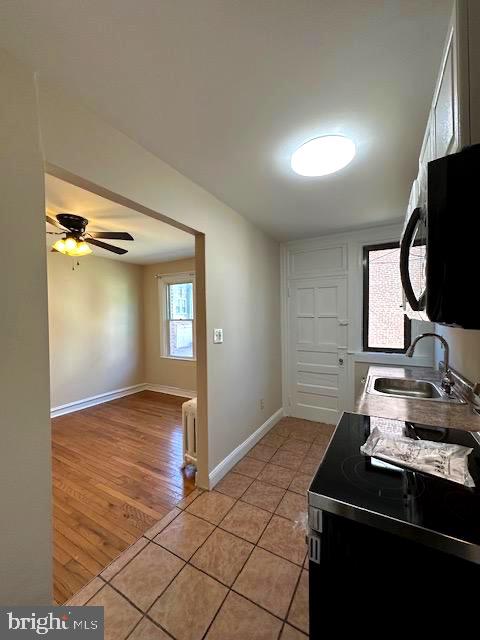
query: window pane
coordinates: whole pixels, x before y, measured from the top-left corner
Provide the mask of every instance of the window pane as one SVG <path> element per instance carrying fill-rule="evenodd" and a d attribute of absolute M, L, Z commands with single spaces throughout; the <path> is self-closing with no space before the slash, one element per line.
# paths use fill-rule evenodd
<path fill-rule="evenodd" d="M 191 320 L 180 321 L 172 320 L 169 324 L 169 355 L 176 357 L 193 358 L 193 324 Z"/>
<path fill-rule="evenodd" d="M 169 319 L 174 320 L 193 319 L 193 285 L 190 281 L 189 283 L 169 284 L 168 289 Z"/>
<path fill-rule="evenodd" d="M 396 349 L 401 350 L 405 348 L 403 299 L 399 263 L 400 248 L 371 250 L 368 253 L 369 283 L 368 318 L 368 347 L 379 349 Z"/>

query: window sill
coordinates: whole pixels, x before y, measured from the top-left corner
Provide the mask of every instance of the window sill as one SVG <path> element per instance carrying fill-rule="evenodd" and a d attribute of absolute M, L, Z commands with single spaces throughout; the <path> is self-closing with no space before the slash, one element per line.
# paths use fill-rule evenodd
<path fill-rule="evenodd" d="M 196 362 L 196 358 L 194 356 L 193 358 L 181 357 L 169 356 L 161 355 L 160 358 L 163 359 L 173 360 L 177 361 L 192 362 Z"/>
<path fill-rule="evenodd" d="M 434 361 L 432 356 L 424 355 L 415 355 L 411 358 L 408 358 L 405 354 L 397 353 L 361 351 L 363 352 L 348 352 L 348 355 L 352 356 L 355 362 L 362 362 L 382 364 L 393 364 L 415 366 L 430 367 L 434 366 Z"/>

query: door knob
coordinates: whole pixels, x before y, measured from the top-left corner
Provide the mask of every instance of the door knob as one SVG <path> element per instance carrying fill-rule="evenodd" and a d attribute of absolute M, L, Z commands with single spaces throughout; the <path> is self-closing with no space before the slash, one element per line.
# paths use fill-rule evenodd
<path fill-rule="evenodd" d="M 344 360 L 343 358 L 339 358 L 338 363 L 339 361 L 339 365 L 343 365 L 344 364 Z"/>

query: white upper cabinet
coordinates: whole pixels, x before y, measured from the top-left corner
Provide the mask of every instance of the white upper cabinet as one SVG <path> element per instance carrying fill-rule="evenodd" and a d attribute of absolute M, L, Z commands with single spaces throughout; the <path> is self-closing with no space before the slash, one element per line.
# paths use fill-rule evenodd
<path fill-rule="evenodd" d="M 427 134 L 431 136 L 431 159 L 435 159 L 457 152 L 466 144 L 470 144 L 470 82 L 472 75 L 475 71 L 475 65 L 469 51 L 469 23 L 472 5 L 479 0 L 455 0 L 448 30 L 433 98 L 427 130 Z"/>
<path fill-rule="evenodd" d="M 450 30 L 443 62 L 438 82 L 432 110 L 433 114 L 433 129 L 434 135 L 433 158 L 439 158 L 454 152 L 458 149 L 459 128 L 458 123 L 458 90 L 454 63 L 455 59 L 454 45 L 456 41 L 454 25 Z"/>
<path fill-rule="evenodd" d="M 477 85 L 480 72 L 480 47 L 476 44 L 480 36 L 480 0 L 455 0 L 439 71 L 420 154 L 418 175 L 411 192 L 407 212 L 407 219 L 416 206 L 425 205 L 427 201 L 427 168 L 430 161 L 458 151 L 465 145 L 480 141 L 472 139 L 473 126 L 479 124 L 480 116 L 480 105 L 475 105 L 471 98 L 472 89 Z"/>
<path fill-rule="evenodd" d="M 408 212 L 410 213 L 418 206 L 419 200 L 419 184 L 418 179 L 413 182 L 411 189 L 408 207 Z"/>
<path fill-rule="evenodd" d="M 419 174 L 425 171 L 428 163 L 434 158 L 435 135 L 433 114 L 431 111 L 426 130 L 424 137 L 419 159 Z"/>
<path fill-rule="evenodd" d="M 414 183 L 414 187 L 417 195 L 415 206 L 421 205 L 425 205 L 427 200 L 427 168 L 428 164 L 434 157 L 435 134 L 433 112 L 431 112 L 424 137 L 419 159 L 419 170 L 417 178 Z M 411 205 L 409 202 L 409 213 L 412 211 Z"/>

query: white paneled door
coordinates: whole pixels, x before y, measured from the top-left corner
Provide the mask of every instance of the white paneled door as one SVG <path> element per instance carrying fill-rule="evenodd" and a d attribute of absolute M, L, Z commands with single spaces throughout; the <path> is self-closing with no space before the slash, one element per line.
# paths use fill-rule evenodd
<path fill-rule="evenodd" d="M 345 406 L 346 384 L 347 327 L 348 329 L 346 278 L 324 277 L 291 281 L 289 288 L 289 414 L 295 417 L 335 424 Z"/>

